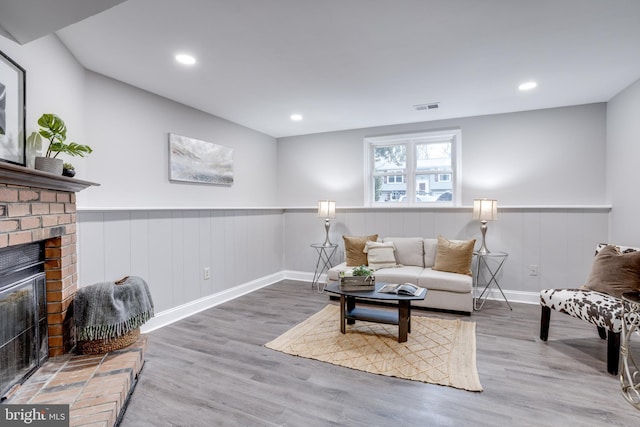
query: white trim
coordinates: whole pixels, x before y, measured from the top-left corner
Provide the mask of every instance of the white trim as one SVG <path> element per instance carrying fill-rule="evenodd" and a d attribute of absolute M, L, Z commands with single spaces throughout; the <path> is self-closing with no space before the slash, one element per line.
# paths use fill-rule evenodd
<path fill-rule="evenodd" d="M 216 211 L 290 211 L 312 210 L 317 213 L 317 206 L 264 207 L 208 207 L 204 206 L 198 207 L 79 207 L 77 207 L 77 212 L 108 212 L 131 211 L 176 211 L 199 210 L 205 211 L 209 210 Z M 612 209 L 612 204 L 596 205 L 504 205 L 500 204 L 499 210 L 538 210 L 542 211 L 559 210 L 602 210 L 607 211 Z M 416 209 L 425 211 L 443 209 L 452 209 L 459 210 L 472 209 L 472 205 L 454 206 L 430 205 L 426 206 L 422 205 L 407 206 L 384 205 L 368 206 L 340 206 L 336 210 L 368 210 L 393 209 Z"/>
<path fill-rule="evenodd" d="M 183 206 L 185 207 L 168 206 L 148 207 L 150 206 L 140 207 L 135 206 L 129 207 L 88 207 L 76 206 L 77 211 L 86 212 L 100 212 L 123 211 L 181 211 L 198 210 L 237 211 L 266 211 L 264 210 L 281 211 L 287 209 L 283 207 L 226 207 L 204 206 Z"/>
<path fill-rule="evenodd" d="M 512 290 L 507 290 L 503 289 L 504 294 L 509 302 L 529 304 L 540 304 L 540 296 L 539 292 L 522 291 Z M 500 301 L 504 302 L 504 299 L 498 289 L 490 289 L 488 298 L 486 299 Z M 482 289 L 474 288 L 474 294 L 477 298 L 480 294 Z"/>
<path fill-rule="evenodd" d="M 158 313 L 144 325 L 140 328 L 142 333 L 147 333 L 168 325 L 202 311 L 211 308 L 282 280 L 286 278 L 286 272 L 282 271 L 226 290 L 187 303 Z"/>

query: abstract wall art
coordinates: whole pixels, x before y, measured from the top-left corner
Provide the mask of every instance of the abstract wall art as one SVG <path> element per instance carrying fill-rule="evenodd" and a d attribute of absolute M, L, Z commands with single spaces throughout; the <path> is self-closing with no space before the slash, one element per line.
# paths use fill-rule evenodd
<path fill-rule="evenodd" d="M 170 133 L 169 138 L 169 180 L 176 181 L 231 186 L 234 180 L 233 171 L 233 149 L 231 148 L 209 142 Z"/>

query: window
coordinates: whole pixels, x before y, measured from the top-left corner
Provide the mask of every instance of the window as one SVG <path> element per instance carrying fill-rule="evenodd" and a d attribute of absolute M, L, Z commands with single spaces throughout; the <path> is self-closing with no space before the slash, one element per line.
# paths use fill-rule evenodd
<path fill-rule="evenodd" d="M 458 170 L 461 134 L 460 130 L 451 130 L 365 138 L 365 149 L 368 157 L 366 191 L 367 197 L 366 204 L 404 203 L 410 205 L 425 203 L 434 203 L 450 205 L 456 204 L 459 193 L 457 174 Z"/>

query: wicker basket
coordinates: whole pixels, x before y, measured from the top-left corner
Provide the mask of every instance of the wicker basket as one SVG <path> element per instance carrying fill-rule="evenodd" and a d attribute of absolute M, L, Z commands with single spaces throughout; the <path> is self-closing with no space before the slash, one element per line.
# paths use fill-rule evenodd
<path fill-rule="evenodd" d="M 115 338 L 107 340 L 93 340 L 77 341 L 77 352 L 80 354 L 90 355 L 101 354 L 121 349 L 126 347 L 136 342 L 140 335 L 140 328 L 137 328 L 125 334 Z"/>

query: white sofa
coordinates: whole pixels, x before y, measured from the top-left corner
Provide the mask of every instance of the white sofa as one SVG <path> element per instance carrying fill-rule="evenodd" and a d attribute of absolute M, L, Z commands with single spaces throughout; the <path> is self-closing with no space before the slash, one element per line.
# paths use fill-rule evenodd
<path fill-rule="evenodd" d="M 393 242 L 395 246 L 395 259 L 399 266 L 390 268 L 382 268 L 374 271 L 376 282 L 399 283 L 411 283 L 428 289 L 426 297 L 423 301 L 413 301 L 411 306 L 418 306 L 463 312 L 470 314 L 473 310 L 473 281 L 471 275 L 433 270 L 438 246 L 438 240 L 434 238 L 410 237 L 385 237 L 381 242 Z M 328 271 L 328 280 L 333 281 L 338 281 L 340 272 L 352 269 L 344 262 L 335 266 Z M 462 241 L 451 240 L 456 243 Z"/>

